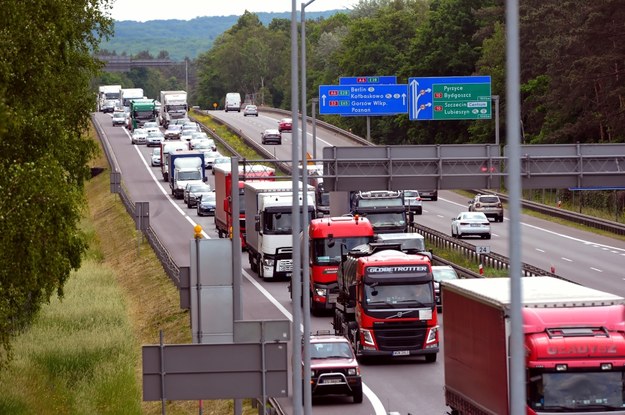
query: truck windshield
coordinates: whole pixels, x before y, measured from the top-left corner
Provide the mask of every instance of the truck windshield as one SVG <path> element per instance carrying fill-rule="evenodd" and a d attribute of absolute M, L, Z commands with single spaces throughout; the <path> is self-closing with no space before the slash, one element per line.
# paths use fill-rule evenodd
<path fill-rule="evenodd" d="M 404 212 L 387 213 L 377 212 L 369 212 L 371 213 L 360 214 L 368 218 L 374 228 L 389 227 L 402 227 L 406 226 L 406 220 Z"/>
<path fill-rule="evenodd" d="M 265 233 L 272 234 L 290 234 L 292 230 L 292 215 L 290 211 L 286 212 L 266 212 L 264 216 L 264 224 L 263 228 Z M 308 220 L 310 221 L 313 217 L 313 212 L 309 210 L 309 215 Z"/>
<path fill-rule="evenodd" d="M 433 286 L 429 283 L 423 283 L 383 285 L 375 283 L 365 285 L 365 301 L 368 306 L 378 308 L 393 308 L 399 304 L 403 307 L 408 306 L 431 305 L 433 302 Z"/>
<path fill-rule="evenodd" d="M 199 171 L 192 171 L 184 172 L 184 171 L 178 173 L 178 180 L 183 181 L 198 180 L 202 180 L 201 172 Z"/>
<path fill-rule="evenodd" d="M 535 371 L 530 373 L 528 387 L 528 403 L 531 408 L 538 410 L 546 410 L 553 409 L 569 411 L 582 408 L 623 409 L 625 405 L 625 385 L 623 372 L 612 371 L 592 372 L 570 372 L 542 373 Z"/>
<path fill-rule="evenodd" d="M 362 236 L 360 237 L 336 238 L 336 237 L 331 240 L 327 239 L 319 239 L 313 240 L 312 247 L 313 253 L 312 257 L 315 265 L 339 265 L 341 258 L 341 246 L 343 246 L 343 253 L 346 253 L 354 247 L 370 242 L 372 238 L 367 236 Z"/>
<path fill-rule="evenodd" d="M 134 117 L 137 119 L 150 119 L 154 118 L 154 112 L 152 111 L 134 111 Z"/>

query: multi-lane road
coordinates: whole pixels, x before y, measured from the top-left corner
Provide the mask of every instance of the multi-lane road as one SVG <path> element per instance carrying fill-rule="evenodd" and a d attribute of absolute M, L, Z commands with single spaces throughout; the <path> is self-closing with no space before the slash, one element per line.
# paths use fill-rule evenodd
<path fill-rule="evenodd" d="M 625 242 L 570 228 L 524 215 L 522 221 L 523 261 L 544 269 L 554 267 L 558 275 L 591 287 L 625 296 Z M 159 168 L 150 166 L 150 149 L 143 146 L 133 146 L 126 130 L 120 127 L 112 127 L 110 115 L 96 114 L 96 122 L 100 123 L 120 167 L 124 184 L 134 202 L 150 202 L 150 223 L 178 266 L 189 266 L 189 241 L 193 236 L 193 225 L 200 224 L 209 238 L 217 238 L 213 217 L 199 217 L 179 200 L 172 199 L 167 183 L 163 182 Z M 361 405 L 352 404 L 349 398 L 329 398 L 315 399 L 314 414 L 367 414 L 384 415 L 391 411 L 401 414 L 444 414 L 448 409 L 444 403 L 442 358 L 432 365 L 418 359 L 376 362 L 362 365 L 365 399 Z M 243 257 L 243 318 L 248 319 L 291 319 L 291 302 L 286 282 L 264 282 L 250 271 L 245 253 Z M 450 191 L 440 191 L 438 202 L 424 202 L 423 215 L 416 217 L 418 221 L 429 227 L 449 233 L 451 218 L 467 207 L 467 198 Z M 223 119 L 249 137 L 260 142 L 260 132 L 268 128 L 276 128 L 280 115 L 260 112 L 259 117 L 244 117 L 242 113 L 213 112 L 214 117 Z M 501 223 L 492 223 L 493 237 L 488 243 L 492 251 L 508 256 L 508 220 Z M 321 148 L 328 146 L 356 145 L 343 137 L 317 126 L 317 157 L 321 159 Z M 277 159 L 286 160 L 291 158 L 291 134 L 283 133 L 283 144 L 265 146 Z M 331 317 L 311 317 L 311 330 L 331 329 Z M 289 414 L 292 406 L 290 400 L 284 399 L 279 402 Z M 312 154 L 311 128 L 307 128 L 307 147 Z M 484 241 L 474 240 L 476 244 L 485 245 Z M 444 314 L 440 321 L 444 328 Z M 213 184 L 209 173 L 209 184 Z"/>

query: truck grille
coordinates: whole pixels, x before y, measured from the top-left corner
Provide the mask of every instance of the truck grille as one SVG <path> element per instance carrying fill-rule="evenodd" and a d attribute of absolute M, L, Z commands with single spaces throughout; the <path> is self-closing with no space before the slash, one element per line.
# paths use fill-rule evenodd
<path fill-rule="evenodd" d="M 397 350 L 422 349 L 425 339 L 427 328 L 424 323 L 416 323 L 412 322 L 400 323 L 388 323 L 374 323 L 373 327 L 374 331 L 375 340 L 380 350 L 391 351 Z"/>
<path fill-rule="evenodd" d="M 278 260 L 277 265 L 277 271 L 280 272 L 291 272 L 293 267 L 291 258 L 287 260 Z"/>

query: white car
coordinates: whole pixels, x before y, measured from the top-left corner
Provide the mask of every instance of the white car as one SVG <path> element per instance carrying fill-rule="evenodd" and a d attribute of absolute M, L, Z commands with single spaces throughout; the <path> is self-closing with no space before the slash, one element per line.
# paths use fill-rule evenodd
<path fill-rule="evenodd" d="M 148 133 L 154 131 L 159 132 L 160 130 L 160 129 L 157 122 L 146 122 L 145 124 L 144 122 L 143 129 L 145 129 Z"/>
<path fill-rule="evenodd" d="M 217 158 L 222 156 L 219 152 L 210 150 L 208 151 L 204 151 L 205 165 L 206 168 L 211 169 L 213 168 L 213 165 L 216 159 Z"/>
<path fill-rule="evenodd" d="M 161 149 L 162 148 L 158 147 L 154 149 L 153 148 L 151 155 L 151 165 L 154 166 L 160 166 L 161 154 Z"/>
<path fill-rule="evenodd" d="M 434 286 L 437 308 L 442 311 L 442 307 L 440 291 L 440 282 L 446 280 L 452 280 L 459 279 L 458 275 L 453 267 L 448 265 L 432 265 L 432 272 L 434 280 Z"/>
<path fill-rule="evenodd" d="M 148 133 L 145 129 L 140 128 L 136 128 L 132 133 L 132 137 L 131 140 L 132 144 L 146 144 Z"/>
<path fill-rule="evenodd" d="M 258 117 L 258 109 L 256 105 L 246 105 L 243 112 L 244 116 L 254 116 Z"/>
<path fill-rule="evenodd" d="M 231 164 L 231 157 L 222 156 L 220 157 L 215 158 L 212 167 L 212 174 L 215 175 L 215 168 L 219 166 L 230 166 Z"/>
<path fill-rule="evenodd" d="M 192 135 L 194 131 L 190 130 L 185 130 L 183 129 L 181 133 L 180 138 L 182 141 L 186 141 L 188 143 L 191 141 L 192 137 Z"/>
<path fill-rule="evenodd" d="M 422 200 L 417 190 L 406 190 L 403 192 L 404 198 L 404 204 L 407 210 L 415 212 L 415 214 L 420 215 L 422 214 Z"/>
<path fill-rule="evenodd" d="M 491 239 L 491 229 L 490 222 L 483 212 L 470 212 L 466 211 L 458 214 L 456 217 L 452 218 L 451 227 L 451 233 L 452 237 L 462 238 L 462 237 L 471 235 L 480 237 L 486 239 Z"/>

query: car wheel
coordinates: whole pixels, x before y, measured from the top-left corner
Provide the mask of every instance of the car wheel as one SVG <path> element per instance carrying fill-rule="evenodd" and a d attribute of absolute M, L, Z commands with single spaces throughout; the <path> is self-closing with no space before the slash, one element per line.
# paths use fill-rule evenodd
<path fill-rule="evenodd" d="M 501 216 L 498 217 L 498 221 L 501 222 L 503 222 L 504 218 L 502 214 Z"/>
<path fill-rule="evenodd" d="M 435 196 L 430 199 L 433 201 L 437 201 L 438 197 L 436 196 Z"/>
<path fill-rule="evenodd" d="M 186 202 L 187 208 L 191 208 L 192 207 L 190 202 L 188 201 Z"/>
<path fill-rule="evenodd" d="M 353 390 L 353 402 L 356 403 L 362 403 L 363 399 L 363 394 L 362 387 L 355 387 Z"/>
<path fill-rule="evenodd" d="M 490 233 L 486 235 L 485 234 L 485 239 L 491 239 L 491 234 Z"/>

